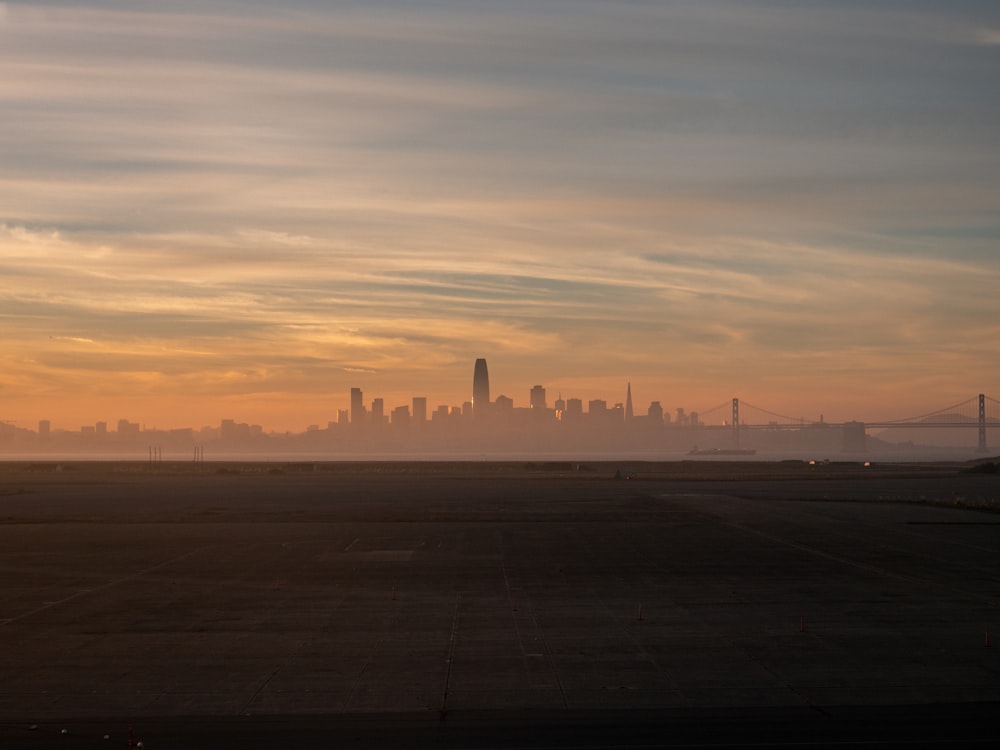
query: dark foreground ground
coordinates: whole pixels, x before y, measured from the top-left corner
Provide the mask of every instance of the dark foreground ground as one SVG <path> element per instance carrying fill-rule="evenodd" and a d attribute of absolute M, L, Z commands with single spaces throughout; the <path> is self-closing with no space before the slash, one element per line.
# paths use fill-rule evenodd
<path fill-rule="evenodd" d="M 256 747 L 433 747 L 870 746 L 961 743 L 974 746 L 1000 739 L 1000 659 L 987 634 L 1000 620 L 1000 514 L 1000 477 L 948 465 L 894 466 L 681 463 L 661 465 L 492 464 L 220 465 L 187 466 L 0 464 L 0 747 L 128 747 L 128 726 L 147 748 Z"/>

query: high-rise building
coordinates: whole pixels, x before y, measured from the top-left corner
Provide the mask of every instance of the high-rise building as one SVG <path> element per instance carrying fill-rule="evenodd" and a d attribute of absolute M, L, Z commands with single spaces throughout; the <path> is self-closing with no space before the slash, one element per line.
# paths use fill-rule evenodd
<path fill-rule="evenodd" d="M 566 402 L 565 414 L 564 416 L 570 419 L 580 419 L 583 415 L 583 404 L 581 399 L 577 398 L 569 398 Z"/>
<path fill-rule="evenodd" d="M 484 416 L 488 413 L 490 402 L 490 390 L 488 370 L 485 358 L 480 358 L 475 361 L 473 388 L 473 417 L 478 418 Z"/>
<path fill-rule="evenodd" d="M 625 421 L 631 421 L 634 415 L 633 410 L 633 406 L 630 382 L 628 382 L 627 389 L 627 396 L 626 400 L 624 417 Z"/>
<path fill-rule="evenodd" d="M 365 409 L 363 403 L 363 394 L 361 388 L 353 387 L 350 392 L 350 403 L 351 425 L 360 425 L 363 421 L 365 413 Z"/>
<path fill-rule="evenodd" d="M 544 410 L 547 409 L 546 394 L 545 388 L 541 385 L 536 385 L 531 388 L 530 395 L 530 409 Z"/>
<path fill-rule="evenodd" d="M 647 411 L 647 414 L 651 421 L 652 421 L 659 425 L 663 423 L 664 419 L 664 411 L 659 401 L 652 401 Z"/>
<path fill-rule="evenodd" d="M 134 423 L 130 422 L 126 419 L 120 419 L 118 422 L 117 432 L 122 436 L 128 435 L 131 436 L 137 436 L 140 432 L 140 427 L 139 423 Z"/>
<path fill-rule="evenodd" d="M 381 398 L 376 398 L 372 400 L 371 414 L 372 422 L 377 425 L 381 425 L 383 421 L 384 411 L 384 400 Z"/>
<path fill-rule="evenodd" d="M 413 397 L 412 402 L 412 417 L 414 422 L 419 425 L 427 421 L 427 401 L 426 397 Z"/>

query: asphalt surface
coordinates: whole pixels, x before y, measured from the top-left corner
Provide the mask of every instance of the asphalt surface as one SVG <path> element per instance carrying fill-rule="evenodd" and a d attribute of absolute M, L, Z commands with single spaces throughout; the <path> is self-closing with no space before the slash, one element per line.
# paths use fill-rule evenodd
<path fill-rule="evenodd" d="M 0 474 L 0 747 L 127 746 L 128 726 L 145 747 L 413 746 L 422 747 L 884 746 L 888 744 L 985 744 L 997 739 L 1000 661 L 989 637 L 1000 603 L 1000 515 L 968 509 L 996 501 L 1000 478 L 943 471 L 786 475 L 742 477 L 736 468 L 702 468 L 700 478 L 631 468 L 616 481 L 608 467 L 415 468 L 202 467 L 197 471 L 150 471 L 135 467 L 14 467 Z"/>

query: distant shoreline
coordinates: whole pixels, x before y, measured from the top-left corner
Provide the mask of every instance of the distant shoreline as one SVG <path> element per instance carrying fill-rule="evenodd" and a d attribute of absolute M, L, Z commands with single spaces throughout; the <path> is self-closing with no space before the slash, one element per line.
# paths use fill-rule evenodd
<path fill-rule="evenodd" d="M 199 462 L 174 460 L 150 461 L 122 459 L 44 459 L 0 458 L 0 476 L 15 474 L 142 474 L 146 475 L 251 474 L 291 475 L 308 474 L 399 474 L 445 476 L 495 475 L 600 477 L 629 480 L 683 478 L 688 479 L 817 479 L 933 476 L 942 477 L 973 473 L 993 474 L 1000 464 L 1000 457 L 985 457 L 963 461 L 872 461 L 858 460 L 748 459 L 744 456 L 685 456 L 670 460 L 625 458 L 579 459 L 412 459 L 230 459 Z"/>

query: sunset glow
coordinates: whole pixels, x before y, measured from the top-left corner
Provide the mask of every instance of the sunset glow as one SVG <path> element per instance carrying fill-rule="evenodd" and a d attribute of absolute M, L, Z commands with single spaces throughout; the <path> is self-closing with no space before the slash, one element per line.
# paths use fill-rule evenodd
<path fill-rule="evenodd" d="M 123 418 L 163 428 L 215 424 L 227 417 L 288 431 L 336 419 L 354 385 L 391 406 L 425 395 L 432 406 L 470 401 L 474 359 L 488 358 L 492 389 L 524 407 L 536 382 L 554 395 L 621 402 L 629 380 L 638 408 L 658 399 L 665 408 L 707 409 L 734 396 L 786 413 L 841 420 L 903 417 L 985 393 L 998 397 L 1000 363 L 1000 7 L 996 3 L 698 2 L 191 2 L 0 2 L 0 421 L 30 427 L 43 417 L 62 429 Z"/>

